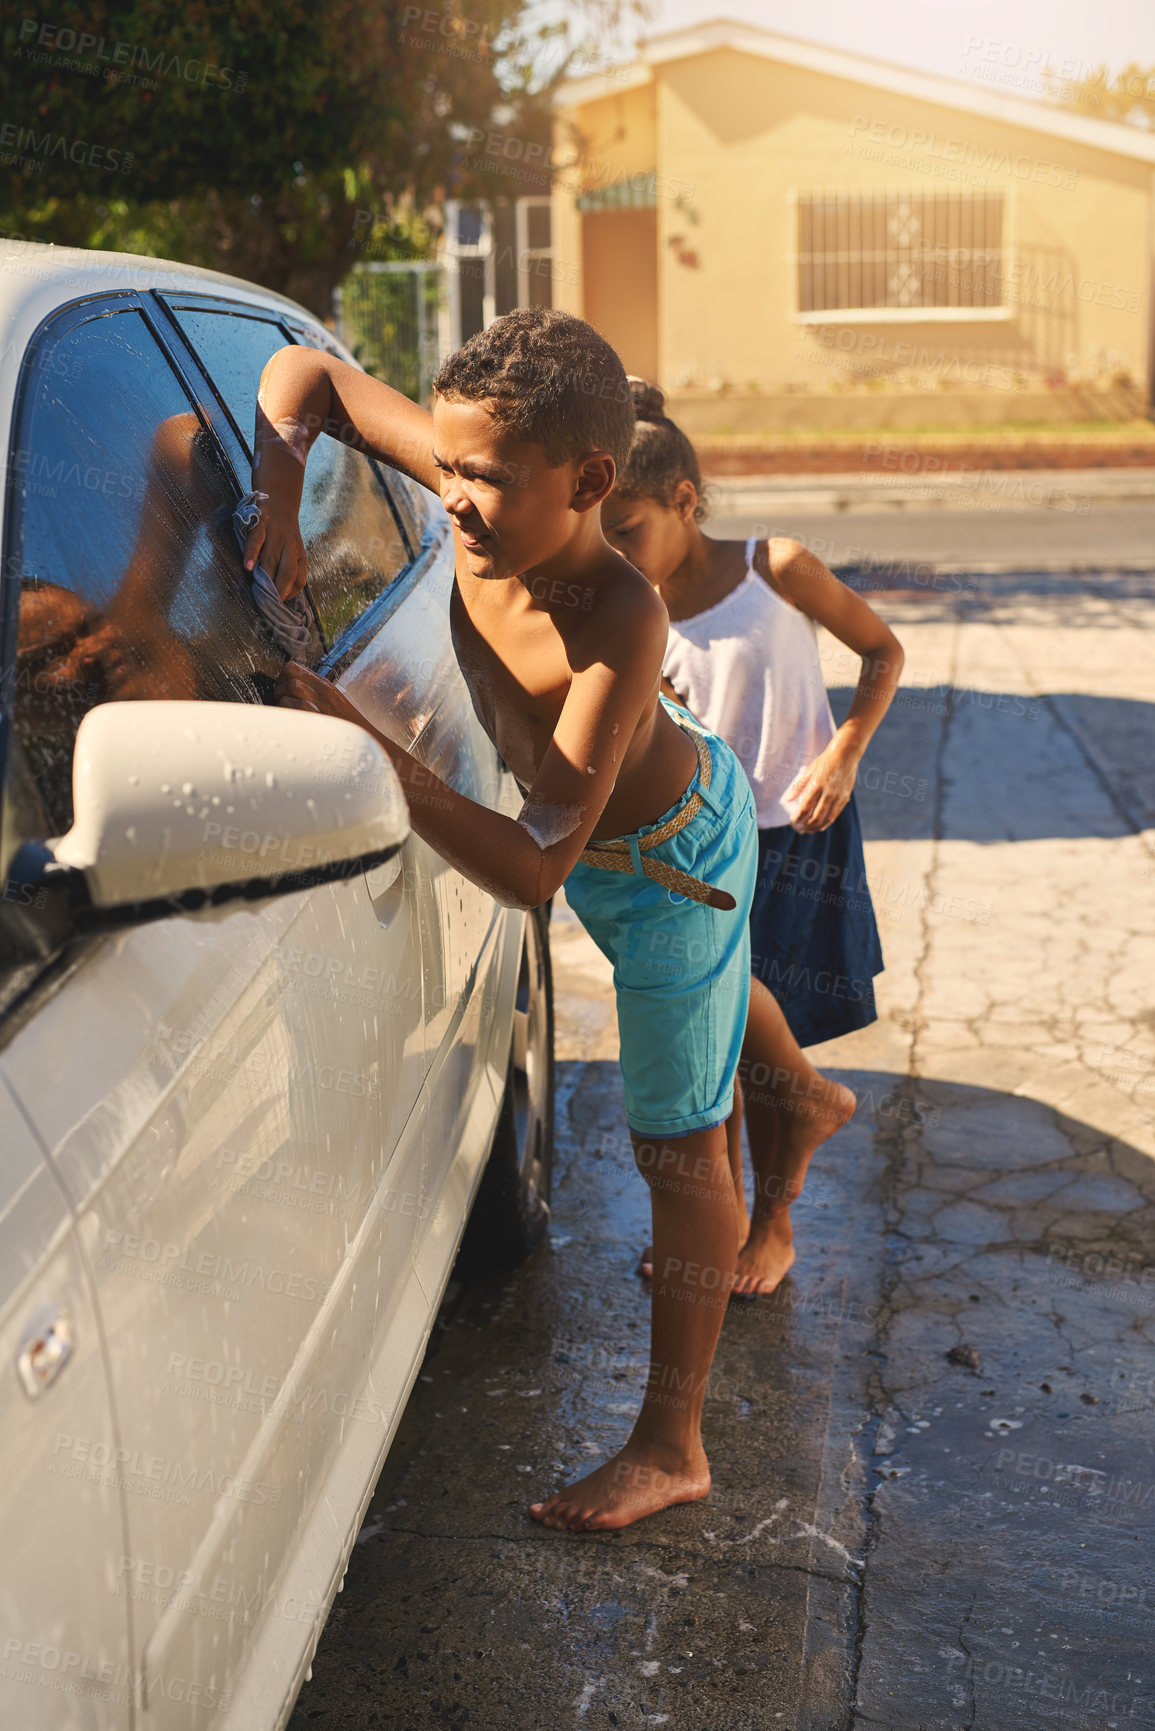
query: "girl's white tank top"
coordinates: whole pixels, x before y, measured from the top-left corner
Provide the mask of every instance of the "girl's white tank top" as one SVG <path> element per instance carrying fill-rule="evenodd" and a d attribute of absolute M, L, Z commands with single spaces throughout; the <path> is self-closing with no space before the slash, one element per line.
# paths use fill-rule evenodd
<path fill-rule="evenodd" d="M 780 797 L 797 773 L 827 746 L 835 730 L 821 670 L 815 621 L 778 595 L 753 566 L 756 537 L 746 542 L 746 575 L 734 590 L 703 612 L 671 623 L 662 672 L 695 716 L 711 731 L 723 738 L 739 757 L 754 792 L 758 828 L 780 827 L 791 821 Z"/>

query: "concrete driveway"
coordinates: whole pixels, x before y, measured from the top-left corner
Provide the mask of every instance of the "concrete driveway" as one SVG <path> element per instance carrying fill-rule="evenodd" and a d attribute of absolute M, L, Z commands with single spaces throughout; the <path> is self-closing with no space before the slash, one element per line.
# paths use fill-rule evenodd
<path fill-rule="evenodd" d="M 671 1511 L 617 1535 L 579 1538 L 542 1531 L 524 1515 L 527 1501 L 613 1450 L 627 1430 L 645 1374 L 649 1298 L 632 1271 L 647 1229 L 646 1195 L 624 1133 L 608 969 L 563 905 L 554 915 L 559 1021 L 558 1166 L 550 1247 L 511 1278 L 457 1282 L 373 1503 L 291 1730 L 670 1726 L 675 1731 L 1006 1730 L 1011 1727 L 1155 1725 L 1155 936 L 1155 680 L 1152 670 L 1155 576 L 984 574 L 880 598 L 908 653 L 904 690 L 864 763 L 859 794 L 886 957 L 881 1021 L 817 1057 L 859 1092 L 859 1115 L 819 1158 L 797 1213 L 800 1261 L 778 1296 L 727 1314 L 704 1422 L 716 1487 L 706 1504 Z M 827 679 L 844 705 L 855 671 L 839 645 L 824 643 Z"/>

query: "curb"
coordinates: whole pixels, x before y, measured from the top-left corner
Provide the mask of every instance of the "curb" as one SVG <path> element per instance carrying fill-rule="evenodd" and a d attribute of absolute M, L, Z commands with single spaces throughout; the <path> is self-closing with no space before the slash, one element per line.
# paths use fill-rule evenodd
<path fill-rule="evenodd" d="M 1102 580 L 1155 577 L 1155 555 L 1149 564 L 1053 559 L 1026 561 L 973 561 L 965 563 L 904 559 L 881 560 L 873 564 L 858 560 L 852 563 L 833 561 L 827 568 L 852 590 L 870 593 L 957 594 L 978 592 L 975 580 L 982 577 L 1066 577 L 1093 576 Z"/>
<path fill-rule="evenodd" d="M 862 473 L 705 477 L 715 510 L 740 513 L 769 508 L 798 508 L 824 512 L 918 510 L 972 511 L 998 509 L 1047 509 L 1083 514 L 1096 504 L 1155 504 L 1155 470 L 1121 469 L 1048 471 L 1007 469 L 942 474 L 931 481 Z"/>

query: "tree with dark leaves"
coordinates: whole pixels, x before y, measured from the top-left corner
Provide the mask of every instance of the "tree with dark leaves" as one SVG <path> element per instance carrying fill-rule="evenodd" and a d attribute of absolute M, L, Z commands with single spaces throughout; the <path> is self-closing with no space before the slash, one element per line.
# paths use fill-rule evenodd
<path fill-rule="evenodd" d="M 0 157 L 8 187 L 0 195 L 0 232 L 32 239 L 170 257 L 220 269 L 287 293 L 323 315 L 330 309 L 332 289 L 364 253 L 368 233 L 384 238 L 376 256 L 426 252 L 433 236 L 420 220 L 444 199 L 520 191 L 466 145 L 499 122 L 504 136 L 548 141 L 550 89 L 585 45 L 567 46 L 566 25 L 536 10 L 539 0 L 444 0 L 439 8 L 392 0 L 386 3 L 235 0 L 227 7 L 202 0 L 64 0 L 48 17 L 8 14 L 0 54 Z M 592 0 L 601 40 L 635 7 L 635 0 Z M 551 37 L 558 39 L 550 75 L 541 74 Z"/>

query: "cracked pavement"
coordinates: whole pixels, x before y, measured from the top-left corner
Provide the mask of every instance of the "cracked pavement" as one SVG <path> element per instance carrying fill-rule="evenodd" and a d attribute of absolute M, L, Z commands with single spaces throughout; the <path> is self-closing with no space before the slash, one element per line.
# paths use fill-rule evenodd
<path fill-rule="evenodd" d="M 903 691 L 862 766 L 859 796 L 885 956 L 878 1024 L 811 1054 L 860 1095 L 857 1117 L 818 1155 L 796 1216 L 800 1260 L 778 1295 L 728 1312 L 704 1414 L 715 1487 L 706 1503 L 669 1511 L 620 1534 L 574 1537 L 535 1527 L 525 1503 L 614 1450 L 636 1409 L 646 1368 L 648 1294 L 633 1273 L 649 1210 L 625 1137 L 608 966 L 561 904 L 552 930 L 558 1004 L 558 1159 L 549 1247 L 510 1277 L 456 1279 L 291 1725 L 293 1730 L 667 1726 L 707 1731 L 1006 1731 L 1006 1727 L 1155 1725 L 1155 937 L 1155 696 L 1150 675 L 1155 576 L 1110 572 L 998 575 L 875 599 L 907 649 Z M 840 650 L 824 642 L 830 684 Z"/>

